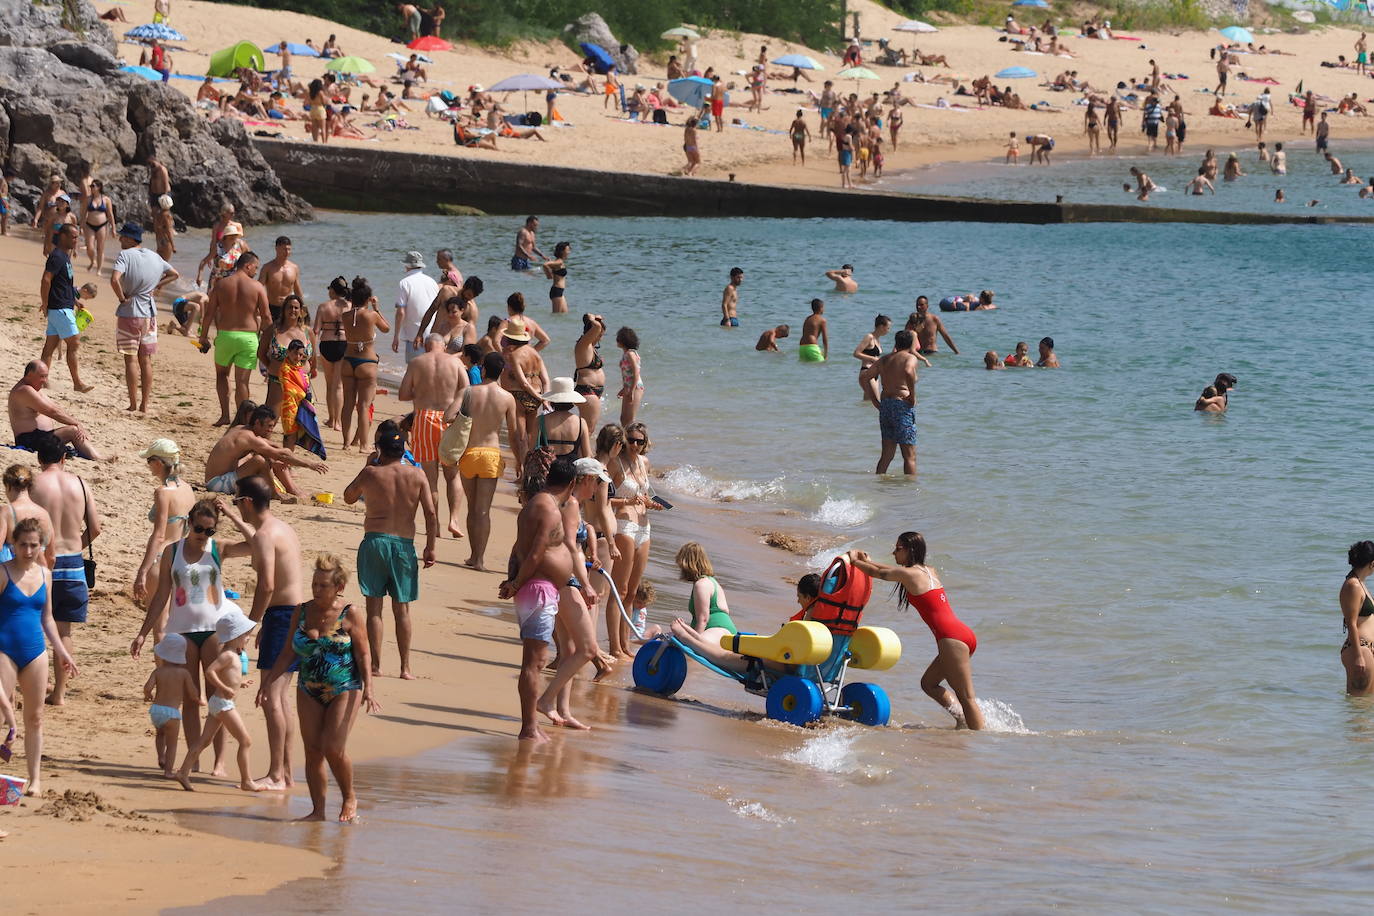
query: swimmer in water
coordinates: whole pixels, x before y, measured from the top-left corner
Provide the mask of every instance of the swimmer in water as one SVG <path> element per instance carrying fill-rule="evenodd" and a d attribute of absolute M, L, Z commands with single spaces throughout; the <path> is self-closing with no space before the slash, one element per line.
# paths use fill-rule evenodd
<path fill-rule="evenodd" d="M 744 273 L 743 268 L 735 267 L 730 270 L 729 281 L 723 291 L 721 308 L 722 316 L 719 326 L 735 328 L 739 327 L 738 309 L 738 287 L 743 283 Z"/>
<path fill-rule="evenodd" d="M 1277 189 L 1275 193 L 1274 202 L 1277 203 L 1286 203 L 1286 197 L 1283 189 Z"/>
<path fill-rule="evenodd" d="M 1206 171 L 1205 167 L 1199 167 L 1196 176 L 1185 186 L 1185 192 L 1194 195 L 1202 195 L 1205 190 L 1215 195 L 1215 189 L 1213 184 L 1206 176 Z"/>
<path fill-rule="evenodd" d="M 1016 344 L 1014 353 L 1008 355 L 1004 361 L 1004 365 L 1008 368 L 1023 368 L 1032 367 L 1033 364 L 1028 355 L 1028 345 L 1025 341 L 1021 341 Z"/>
<path fill-rule="evenodd" d="M 1157 185 L 1153 181 L 1148 175 L 1136 167 L 1130 167 L 1130 174 L 1137 180 L 1137 200 L 1142 201 L 1148 201 L 1151 192 L 1157 189 Z"/>
<path fill-rule="evenodd" d="M 790 333 L 790 327 L 785 323 L 772 329 L 764 331 L 756 344 L 756 351 L 776 352 L 779 350 L 776 341 L 788 337 Z"/>
<path fill-rule="evenodd" d="M 985 353 L 984 362 L 986 370 L 997 370 L 1005 368 L 1002 363 L 996 351 L 990 350 Z"/>
<path fill-rule="evenodd" d="M 1227 406 L 1225 398 L 1219 394 L 1215 386 L 1207 386 L 1195 403 L 1194 411 L 1199 412 L 1219 413 L 1225 411 Z"/>
<path fill-rule="evenodd" d="M 1052 337 L 1046 336 L 1040 340 L 1038 345 L 1039 353 L 1039 358 L 1035 364 L 1036 367 L 1045 368 L 1059 368 L 1060 364 L 1057 355 L 1054 351 L 1054 341 Z"/>
<path fill-rule="evenodd" d="M 1364 183 L 1358 176 L 1354 175 L 1352 168 L 1346 168 L 1344 177 L 1340 183 L 1344 185 L 1360 185 Z"/>
<path fill-rule="evenodd" d="M 856 292 L 859 284 L 852 278 L 853 266 L 845 263 L 840 269 L 825 271 L 826 278 L 833 281 L 835 285 L 834 289 L 838 292 Z"/>
<path fill-rule="evenodd" d="M 1237 179 L 1246 175 L 1243 171 L 1237 154 L 1233 152 L 1229 154 L 1224 168 L 1223 175 L 1223 180 L 1229 182 Z"/>

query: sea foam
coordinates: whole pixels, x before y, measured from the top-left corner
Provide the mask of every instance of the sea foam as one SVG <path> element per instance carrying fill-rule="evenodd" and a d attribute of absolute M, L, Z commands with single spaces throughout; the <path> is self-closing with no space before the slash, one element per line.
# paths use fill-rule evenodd
<path fill-rule="evenodd" d="M 664 486 L 675 491 L 706 499 L 731 502 L 766 498 L 777 495 L 782 489 L 781 477 L 769 481 L 721 480 L 710 477 L 691 465 L 684 465 L 668 471 L 663 478 Z"/>

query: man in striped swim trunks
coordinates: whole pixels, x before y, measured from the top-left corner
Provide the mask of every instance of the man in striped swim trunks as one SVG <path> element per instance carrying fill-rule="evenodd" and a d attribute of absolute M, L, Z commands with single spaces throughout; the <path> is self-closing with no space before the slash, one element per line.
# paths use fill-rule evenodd
<path fill-rule="evenodd" d="M 116 348 L 124 358 L 125 377 L 129 398 L 128 411 L 147 412 L 153 381 L 153 359 L 157 344 L 156 295 L 163 287 L 179 278 L 179 273 L 156 252 L 142 247 L 143 227 L 134 223 L 126 223 L 118 234 L 122 250 L 114 264 L 110 283 L 119 304 L 116 311 Z"/>
<path fill-rule="evenodd" d="M 456 415 L 465 389 L 469 386 L 468 374 L 459 355 L 448 352 L 443 335 L 431 334 L 424 339 L 425 351 L 409 363 L 398 392 L 399 401 L 414 401 L 414 412 L 409 441 L 410 451 L 424 471 L 438 502 L 439 445 L 445 429 Z M 464 536 L 458 521 L 458 513 L 462 498 L 457 467 L 444 465 L 443 469 L 448 505 L 448 533 L 457 539 Z"/>

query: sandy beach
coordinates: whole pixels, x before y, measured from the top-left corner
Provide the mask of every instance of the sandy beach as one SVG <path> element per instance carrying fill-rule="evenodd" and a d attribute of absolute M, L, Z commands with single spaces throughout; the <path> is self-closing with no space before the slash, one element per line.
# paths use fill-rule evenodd
<path fill-rule="evenodd" d="M 885 91 L 914 72 L 968 81 L 1017 65 L 1035 70 L 1037 78 L 995 81 L 1012 87 L 1026 103 L 1049 102 L 1054 111 L 933 108 L 939 98 L 973 104 L 972 98 L 955 98 L 949 84 L 901 82 L 902 93 L 920 107 L 903 107 L 905 121 L 896 150 L 886 149 L 888 173 L 946 161 L 1000 158 L 1009 134 L 1051 133 L 1061 154 L 1086 150 L 1082 107 L 1073 103 L 1080 93 L 1056 92 L 1037 85 L 1071 69 L 1097 89 L 1109 92 L 1119 81 L 1148 78 L 1152 57 L 1165 73 L 1189 77 L 1166 82 L 1181 94 L 1189 128 L 1186 156 L 1199 158 L 1207 145 L 1226 150 L 1253 147 L 1254 138 L 1241 121 L 1208 116 L 1216 77 L 1209 51 L 1221 38 L 1216 32 L 1130 33 L 1133 40 L 1100 40 L 1063 36 L 1073 58 L 1014 52 L 998 30 L 981 26 L 948 26 L 936 33 L 915 35 L 892 30 L 905 17 L 865 0 L 849 4 L 860 13 L 865 37 L 891 39 L 893 47 L 946 56 L 951 67 L 887 67 L 865 60 L 880 80 L 837 80 L 836 89 L 863 94 Z M 739 121 L 721 133 L 702 131 L 702 175 L 789 184 L 837 185 L 834 158 L 815 142 L 818 118 L 811 95 L 844 66 L 837 54 L 748 33 L 709 33 L 699 43 L 700 66 L 714 66 L 733 87 L 728 116 Z M 686 109 L 671 109 L 669 128 L 626 120 L 598 95 L 562 93 L 556 106 L 569 125 L 543 129 L 547 141 L 501 139 L 496 150 L 457 149 L 449 125 L 424 114 L 421 101 L 405 119 L 413 129 L 377 132 L 374 140 L 330 142 L 385 146 L 399 150 L 577 167 L 606 168 L 608 150 L 614 150 L 614 167 L 625 171 L 676 175 L 683 167 L 680 126 Z M 376 65 L 375 80 L 387 82 L 396 65 L 384 55 L 408 50 L 391 40 L 299 13 L 241 8 L 196 0 L 178 0 L 172 22 L 189 39 L 172 52 L 175 73 L 204 75 L 210 53 L 243 38 L 264 46 L 313 39 L 318 47 L 332 32 L 346 54 L 366 58 Z M 1299 133 L 1301 110 L 1285 101 L 1298 84 L 1336 99 L 1369 85 L 1356 71 L 1320 67 L 1342 54 L 1351 59 L 1358 32 L 1335 28 L 1299 34 L 1256 34 L 1257 42 L 1283 54 L 1243 55 L 1229 86 L 1227 102 L 1249 103 L 1268 85 L 1277 101 L 1267 140 L 1296 139 Z M 506 77 L 575 65 L 577 57 L 561 44 L 524 42 L 499 52 L 458 44 L 453 51 L 432 52 L 424 91 L 449 90 L 463 97 L 472 85 L 490 86 Z M 763 113 L 745 112 L 744 76 L 765 44 L 771 59 L 787 53 L 806 53 L 826 67 L 793 94 L 791 80 L 770 80 Z M 793 165 L 786 130 L 799 108 L 805 110 L 814 134 L 806 166 Z M 1374 119 L 1333 114 L 1333 147 L 1343 138 L 1374 136 Z M 1118 151 L 1132 155 L 1146 150 L 1137 112 L 1126 111 Z M 624 77 L 627 89 L 665 81 L 665 58 L 641 58 L 640 74 Z M 297 139 L 308 137 L 304 120 L 249 124 L 247 128 Z M 307 80 L 324 73 L 325 60 L 293 58 L 295 76 Z M 152 0 L 133 0 L 122 7 L 132 23 L 151 21 Z M 497 99 L 510 111 L 526 110 L 521 93 Z M 140 45 L 122 41 L 118 50 L 131 62 L 137 61 Z M 172 85 L 193 97 L 199 85 L 194 80 L 172 79 Z M 530 93 L 527 108 L 543 112 L 542 93 Z M 1275 83 L 1245 82 L 1241 73 Z M 1038 24 L 1041 18 L 1026 16 L 1022 24 Z"/>
<path fill-rule="evenodd" d="M 203 419 L 214 409 L 212 362 L 182 338 L 162 336 L 156 364 L 155 415 L 145 419 L 125 412 L 121 360 L 113 346 L 112 292 L 103 278 L 93 323 L 83 338 L 82 361 L 97 390 L 76 396 L 63 369 L 54 370 L 51 394 L 85 423 L 96 441 L 122 456 L 113 466 L 77 461 L 70 467 L 93 487 L 106 527 L 95 546 L 100 572 L 88 624 L 76 627 L 78 678 L 72 682 L 65 706 L 45 710 L 45 798 L 25 799 L 18 808 L 0 808 L 6 886 L 23 913 L 85 911 L 99 898 L 114 912 L 141 912 L 234 894 L 259 893 L 290 879 L 322 874 L 332 863 L 319 853 L 191 833 L 172 822 L 172 813 L 184 808 L 243 808 L 243 816 L 287 820 L 301 815 L 303 784 L 287 799 L 277 794 L 244 795 L 233 780 L 200 778 L 191 796 L 157 772 L 143 689 L 149 663 L 130 660 L 127 649 L 144 615 L 130 598 L 130 583 L 148 536 L 145 516 L 154 485 L 136 451 L 161 435 L 176 439 L 195 485 L 203 479 L 204 458 L 218 436 Z M 469 612 L 509 605 L 496 599 L 497 573 L 478 573 L 458 565 L 465 549 L 449 539 L 440 541 L 438 565 L 422 575 L 422 596 L 414 614 L 417 681 L 385 677 L 378 683 L 382 714 L 360 718 L 349 747 L 356 761 L 406 755 L 443 744 L 463 732 L 514 736 L 519 722 L 513 680 L 520 652 L 511 625 L 499 617 Z M 34 305 L 42 266 L 38 243 L 26 230 L 23 236 L 0 239 L 0 268 L 9 279 L 0 295 L 0 317 L 12 331 L 0 339 L 0 376 L 16 380 L 39 346 L 41 329 Z M 344 506 L 341 498 L 332 505 L 279 506 L 280 514 L 299 531 L 308 564 L 324 545 L 343 556 L 350 571 L 361 532 L 361 508 Z M 329 473 L 304 485 L 338 494 L 362 465 L 360 455 L 337 450 L 337 432 L 325 431 L 332 457 Z M 499 559 L 512 541 L 514 502 L 509 483 L 497 493 L 489 557 Z M 227 585 L 249 597 L 254 576 L 246 563 L 229 561 L 225 568 Z M 255 767 L 266 768 L 266 737 L 261 714 L 244 715 L 254 734 Z M 393 398 L 378 397 L 377 420 L 402 413 Z M 393 641 L 383 649 L 383 675 L 397 671 Z M 23 773 L 22 742 L 16 742 L 16 757 L 6 770 Z M 13 450 L 9 461 L 37 466 L 32 454 Z M 61 898 L 51 899 L 53 875 L 62 875 Z M 337 823 L 284 829 L 339 830 Z M 349 600 L 362 601 L 354 581 L 348 591 Z"/>

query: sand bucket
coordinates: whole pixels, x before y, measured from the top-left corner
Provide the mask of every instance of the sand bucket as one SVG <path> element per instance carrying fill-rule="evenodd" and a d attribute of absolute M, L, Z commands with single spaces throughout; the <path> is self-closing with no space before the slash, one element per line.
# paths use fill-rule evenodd
<path fill-rule="evenodd" d="M 327 492 L 314 493 L 313 500 L 319 504 L 324 505 L 332 505 L 334 498 L 334 494 Z"/>
<path fill-rule="evenodd" d="M 0 774 L 0 804 L 14 806 L 19 804 L 23 796 L 26 780 L 21 778 Z"/>

